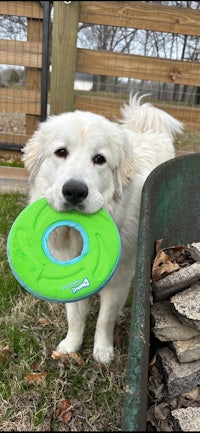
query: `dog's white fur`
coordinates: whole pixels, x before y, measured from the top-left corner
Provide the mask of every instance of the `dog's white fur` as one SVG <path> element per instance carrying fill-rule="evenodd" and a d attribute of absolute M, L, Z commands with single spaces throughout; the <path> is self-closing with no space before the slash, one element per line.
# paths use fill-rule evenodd
<path fill-rule="evenodd" d="M 42 123 L 23 149 L 24 154 L 22 158 L 26 167 L 30 173 L 29 181 L 30 187 L 30 203 L 44 196 L 52 207 L 59 211 L 63 211 L 74 208 L 91 214 L 104 207 L 114 219 L 118 227 L 122 244 L 122 252 L 119 266 L 108 284 L 99 292 L 100 300 L 100 308 L 95 331 L 93 355 L 97 361 L 107 363 L 114 357 L 113 338 L 113 331 L 116 318 L 126 302 L 131 282 L 133 278 L 137 246 L 137 239 L 141 193 L 145 179 L 154 168 L 165 161 L 174 157 L 174 150 L 173 141 L 175 134 L 182 132 L 182 124 L 165 112 L 156 108 L 148 103 L 141 104 L 141 99 L 136 96 L 130 96 L 130 101 L 122 109 L 122 120 L 118 123 L 112 122 L 102 116 L 88 112 L 76 111 L 49 117 L 46 122 Z M 88 299 L 66 304 L 68 327 L 67 336 L 59 344 L 57 350 L 63 353 L 73 352 L 78 350 L 82 343 L 86 317 L 88 310 Z M 80 254 L 82 247 L 81 238 L 79 232 L 73 229 L 62 229 L 52 235 L 51 244 L 52 253 L 59 259 L 71 258 Z M 83 183 L 88 189 L 88 194 L 77 203 L 76 199 L 70 203 L 63 193 L 63 186 L 69 181 L 73 191 L 74 180 L 76 186 Z"/>

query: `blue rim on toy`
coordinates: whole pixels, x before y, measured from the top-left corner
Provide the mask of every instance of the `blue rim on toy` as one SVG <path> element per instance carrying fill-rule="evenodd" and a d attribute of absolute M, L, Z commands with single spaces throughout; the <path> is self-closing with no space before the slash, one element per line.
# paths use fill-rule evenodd
<path fill-rule="evenodd" d="M 79 261 L 87 254 L 89 245 L 88 236 L 86 232 L 81 225 L 69 220 L 65 220 L 63 221 L 55 222 L 49 227 L 47 229 L 44 233 L 42 239 L 42 243 L 43 249 L 47 257 L 55 263 L 59 265 L 67 265 L 75 263 Z M 57 260 L 51 253 L 48 246 L 48 241 L 49 237 L 56 228 L 63 227 L 65 226 L 72 227 L 79 231 L 82 237 L 83 243 L 83 248 L 80 255 L 72 259 L 71 259 L 64 261 Z"/>

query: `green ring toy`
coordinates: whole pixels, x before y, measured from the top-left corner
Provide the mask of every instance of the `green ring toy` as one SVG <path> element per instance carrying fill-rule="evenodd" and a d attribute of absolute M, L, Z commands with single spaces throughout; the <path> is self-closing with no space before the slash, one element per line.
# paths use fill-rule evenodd
<path fill-rule="evenodd" d="M 77 211 L 71 210 L 67 212 L 58 212 L 50 207 L 45 198 L 41 198 L 28 206 L 18 215 L 11 228 L 8 236 L 7 245 L 7 254 L 10 267 L 15 277 L 21 285 L 29 292 L 37 297 L 51 301 L 60 302 L 71 302 L 80 300 L 88 297 L 99 291 L 110 279 L 114 273 L 118 265 L 121 252 L 121 245 L 119 233 L 116 224 L 108 213 L 103 208 L 94 214 L 84 214 Z M 51 254 L 48 247 L 48 239 L 53 230 L 62 226 L 69 226 L 75 228 L 80 232 L 83 242 L 83 247 L 80 255 L 70 260 L 62 261 L 56 260 Z"/>

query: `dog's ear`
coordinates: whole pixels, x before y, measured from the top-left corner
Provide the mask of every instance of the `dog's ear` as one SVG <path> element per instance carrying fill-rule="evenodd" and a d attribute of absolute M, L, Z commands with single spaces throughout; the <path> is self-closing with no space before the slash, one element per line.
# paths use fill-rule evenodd
<path fill-rule="evenodd" d="M 134 161 L 133 150 L 130 145 L 127 141 L 125 141 L 122 149 L 121 150 L 121 155 L 119 167 L 115 167 L 114 171 L 113 169 L 113 174 L 115 186 L 115 195 L 116 199 L 117 199 L 121 198 L 124 186 L 129 183 L 132 178 L 133 180 L 134 174 Z"/>
<path fill-rule="evenodd" d="M 22 150 L 23 154 L 22 156 L 22 160 L 24 163 L 25 168 L 29 171 L 30 175 L 30 180 L 34 179 L 44 158 L 44 150 L 42 153 L 41 137 L 40 126 L 39 129 L 35 131 L 31 138 L 28 140 L 25 146 Z"/>
<path fill-rule="evenodd" d="M 118 167 L 117 169 L 116 167 L 113 171 L 113 175 L 115 188 L 115 193 L 114 197 L 116 201 L 117 200 L 121 198 L 122 196 L 122 184 L 121 177 L 119 171 Z"/>
<path fill-rule="evenodd" d="M 111 138 L 110 142 L 110 146 L 112 150 L 112 158 L 111 158 L 114 163 L 112 167 L 113 175 L 115 190 L 114 198 L 117 200 L 121 198 L 123 190 L 123 187 L 133 179 L 134 173 L 134 156 L 133 147 L 129 140 L 129 138 L 125 130 L 117 123 L 112 123 L 110 127 L 109 127 Z"/>
<path fill-rule="evenodd" d="M 119 172 L 121 177 L 122 185 L 124 185 L 128 183 L 132 178 L 133 180 L 134 172 L 134 159 L 133 150 L 129 147 L 131 146 L 126 146 L 124 150 L 124 154 L 119 168 Z"/>

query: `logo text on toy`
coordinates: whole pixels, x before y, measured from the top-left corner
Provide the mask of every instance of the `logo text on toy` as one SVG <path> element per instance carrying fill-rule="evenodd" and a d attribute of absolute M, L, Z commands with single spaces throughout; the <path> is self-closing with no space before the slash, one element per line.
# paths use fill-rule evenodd
<path fill-rule="evenodd" d="M 76 287 L 72 287 L 72 291 L 74 294 L 78 291 L 84 288 L 89 286 L 90 284 L 88 279 L 86 278 L 85 278 L 82 283 L 81 283 L 77 286 Z"/>

